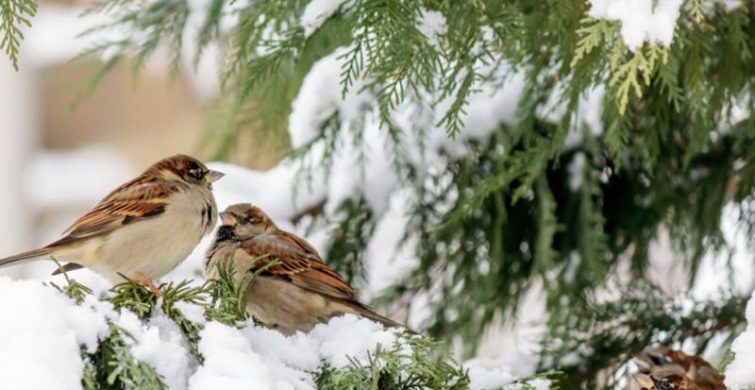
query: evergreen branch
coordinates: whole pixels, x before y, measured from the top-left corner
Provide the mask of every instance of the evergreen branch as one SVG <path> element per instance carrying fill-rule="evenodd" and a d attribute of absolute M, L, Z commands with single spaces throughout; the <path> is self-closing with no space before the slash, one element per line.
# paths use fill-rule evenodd
<path fill-rule="evenodd" d="M 125 339 L 133 337 L 123 329 L 111 322 L 109 326 L 110 333 L 108 337 L 101 341 L 96 352 L 86 358 L 89 363 L 85 364 L 84 382 L 85 388 L 109 389 L 129 389 L 133 390 L 144 389 L 162 390 L 167 388 L 162 378 L 153 367 L 134 358 Z M 98 387 L 94 386 L 95 377 Z"/>
<path fill-rule="evenodd" d="M 366 361 L 359 361 L 350 357 L 350 365 L 344 368 L 335 369 L 326 364 L 322 366 L 316 376 L 316 385 L 318 389 L 327 390 L 352 389 L 430 389 L 457 390 L 469 388 L 469 377 L 463 368 L 456 364 L 447 352 L 439 349 L 437 343 L 423 337 L 403 336 L 398 343 L 388 348 L 379 345 L 374 352 L 368 355 Z M 406 343 L 409 348 L 401 344 Z M 411 352 L 405 353 L 408 348 Z"/>
<path fill-rule="evenodd" d="M 712 338 L 722 334 L 734 335 L 738 328 L 746 322 L 743 313 L 746 302 L 746 297 L 733 297 L 722 302 L 689 302 L 689 298 L 671 300 L 656 287 L 648 284 L 642 284 L 640 289 L 637 285 L 622 290 L 618 300 L 599 302 L 592 300 L 587 305 L 572 307 L 560 316 L 551 318 L 550 322 L 554 325 L 544 345 L 543 355 L 547 357 L 548 367 L 557 367 L 566 374 L 562 383 L 569 388 L 595 388 L 600 385 L 595 378 L 613 378 L 613 371 L 618 370 L 637 353 L 649 346 L 657 345 L 675 347 L 683 344 L 696 346 L 696 353 L 700 353 Z M 610 389 L 613 383 L 602 383 Z"/>
<path fill-rule="evenodd" d="M 202 328 L 200 324 L 191 321 L 176 307 L 176 303 L 181 302 L 202 306 L 205 304 L 209 297 L 207 290 L 206 283 L 198 287 L 193 287 L 190 281 L 184 280 L 177 284 L 171 283 L 160 286 L 163 299 L 161 307 L 163 311 L 179 328 L 184 336 L 190 352 L 197 360 L 200 364 L 205 360 L 199 351 L 198 345 L 200 338 L 199 334 Z"/>
<path fill-rule="evenodd" d="M 35 0 L 2 0 L 0 3 L 0 31 L 2 34 L 0 41 L 0 50 L 4 51 L 11 61 L 13 68 L 18 72 L 18 68 L 19 53 L 21 42 L 24 36 L 22 28 L 31 26 L 31 20 L 35 15 L 39 6 Z"/>

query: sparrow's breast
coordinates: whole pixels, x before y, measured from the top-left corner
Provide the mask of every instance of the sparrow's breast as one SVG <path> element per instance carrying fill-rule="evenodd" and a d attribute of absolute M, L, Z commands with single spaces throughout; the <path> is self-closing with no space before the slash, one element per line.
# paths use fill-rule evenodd
<path fill-rule="evenodd" d="M 154 279 L 162 277 L 184 261 L 198 243 L 212 228 L 216 220 L 215 204 L 211 197 L 207 199 L 200 193 L 187 193 L 175 194 L 163 213 L 155 217 L 124 226 L 108 235 L 105 239 L 101 250 L 102 258 L 90 267 L 113 280 L 119 280 L 118 272 L 130 277 L 140 272 Z"/>

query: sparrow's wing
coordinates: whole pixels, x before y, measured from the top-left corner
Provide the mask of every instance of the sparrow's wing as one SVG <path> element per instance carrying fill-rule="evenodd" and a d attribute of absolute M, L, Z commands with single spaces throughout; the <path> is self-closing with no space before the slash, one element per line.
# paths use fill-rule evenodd
<path fill-rule="evenodd" d="M 279 232 L 265 233 L 244 241 L 241 245 L 242 249 L 249 255 L 252 260 L 256 260 L 252 270 L 256 270 L 266 266 L 272 261 L 278 260 L 278 264 L 266 269 L 266 274 L 286 280 L 299 287 L 328 296 L 349 301 L 356 301 L 354 290 L 334 271 L 324 264 L 315 250 L 303 239 L 287 232 L 277 231 Z"/>
<path fill-rule="evenodd" d="M 164 212 L 170 195 L 176 190 L 162 181 L 144 177 L 140 177 L 119 187 L 102 200 L 97 206 L 72 224 L 64 233 L 65 237 L 53 245 L 65 243 L 108 233 L 124 225 L 151 218 Z"/>

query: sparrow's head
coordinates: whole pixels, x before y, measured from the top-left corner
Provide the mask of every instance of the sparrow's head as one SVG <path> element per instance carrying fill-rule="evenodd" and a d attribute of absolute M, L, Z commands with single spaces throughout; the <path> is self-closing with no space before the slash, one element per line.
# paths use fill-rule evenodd
<path fill-rule="evenodd" d="M 146 171 L 157 176 L 180 180 L 191 185 L 201 185 L 211 189 L 211 184 L 224 176 L 223 173 L 209 169 L 200 161 L 192 157 L 185 155 L 176 155 L 157 162 Z"/>
<path fill-rule="evenodd" d="M 222 224 L 220 228 L 226 230 L 231 227 L 236 237 L 240 239 L 246 239 L 276 228 L 276 226 L 270 217 L 258 207 L 248 204 L 237 204 L 228 207 L 226 210 L 220 213 Z"/>

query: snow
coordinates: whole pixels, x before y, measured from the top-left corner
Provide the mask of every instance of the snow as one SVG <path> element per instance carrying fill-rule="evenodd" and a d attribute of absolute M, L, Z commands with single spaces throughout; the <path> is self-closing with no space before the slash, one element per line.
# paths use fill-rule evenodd
<path fill-rule="evenodd" d="M 491 359 L 475 358 L 466 362 L 464 365 L 468 370 L 470 381 L 470 388 L 473 390 L 498 389 L 515 390 L 526 388 L 521 384 L 512 384 L 517 378 L 503 366 L 501 361 L 496 359 Z M 550 388 L 550 381 L 543 379 L 535 379 L 527 382 L 527 384 L 537 390 L 546 390 Z"/>
<path fill-rule="evenodd" d="M 755 294 L 754 292 L 747 306 L 746 315 L 748 323 L 747 328 L 736 338 L 732 344 L 731 349 L 735 356 L 734 360 L 728 365 L 725 371 L 725 383 L 728 388 L 737 389 L 755 387 L 755 370 L 753 370 L 753 362 L 755 362 Z"/>
<path fill-rule="evenodd" d="M 368 278 L 367 288 L 361 291 L 368 296 L 377 296 L 417 266 L 418 261 L 413 250 L 417 237 L 412 237 L 404 246 L 400 245 L 404 237 L 404 231 L 409 222 L 412 198 L 409 191 L 403 190 L 392 195 L 389 201 L 388 209 L 376 226 L 366 252 L 367 262 L 366 266 Z"/>
<path fill-rule="evenodd" d="M 83 361 L 79 353 L 82 347 L 89 352 L 94 352 L 97 346 L 97 341 L 108 335 L 108 329 L 104 314 L 100 313 L 85 305 L 78 306 L 62 293 L 37 281 L 13 281 L 7 278 L 0 278 L 0 335 L 0 387 L 8 389 L 40 389 L 57 390 L 80 389 Z"/>
<path fill-rule="evenodd" d="M 395 328 L 385 329 L 381 324 L 351 315 L 346 315 L 332 319 L 327 325 L 318 325 L 308 335 L 315 340 L 319 346 L 318 350 L 324 360 L 337 368 L 348 366 L 349 362 L 347 356 L 351 356 L 358 361 L 366 363 L 366 359 L 368 354 L 373 352 L 378 344 L 385 348 L 391 348 L 398 340 L 398 332 Z"/>
<path fill-rule="evenodd" d="M 447 22 L 444 16 L 440 12 L 432 10 L 427 10 L 423 8 L 420 13 L 417 25 L 418 30 L 427 38 L 430 43 L 437 46 L 440 40 L 440 37 L 446 33 L 447 29 Z"/>
<path fill-rule="evenodd" d="M 150 319 L 144 325 L 134 313 L 124 310 L 120 312 L 115 322 L 119 326 L 128 332 L 133 338 L 125 338 L 125 342 L 129 345 L 132 355 L 137 359 L 153 366 L 169 388 L 175 390 L 181 390 L 186 389 L 186 382 L 191 359 L 183 340 L 183 335 L 177 325 L 171 320 L 158 308 Z"/>
<path fill-rule="evenodd" d="M 569 187 L 572 191 L 577 191 L 581 186 L 584 179 L 584 169 L 586 161 L 586 158 L 583 152 L 578 152 L 573 158 L 568 167 L 569 179 L 568 183 Z"/>
<path fill-rule="evenodd" d="M 394 345 L 398 340 L 396 331 L 384 329 L 382 325 L 354 316 L 348 315 L 332 319 L 329 323 L 316 326 L 311 332 L 285 336 L 277 331 L 251 324 L 238 329 L 215 322 L 209 322 L 201 333 L 200 351 L 205 358 L 205 363 L 194 373 L 189 382 L 191 390 L 223 388 L 236 389 L 258 388 L 265 389 L 314 389 L 313 374 L 324 361 L 336 368 L 350 365 L 349 356 L 360 361 L 366 361 L 367 353 L 373 353 L 378 344 L 387 347 Z"/>
<path fill-rule="evenodd" d="M 83 366 L 81 350 L 91 354 L 109 333 L 108 319 L 127 333 L 123 338 L 133 357 L 154 367 L 170 390 L 236 389 L 305 390 L 315 389 L 314 375 L 324 362 L 335 368 L 343 368 L 355 362 L 368 363 L 368 358 L 380 346 L 385 349 L 398 347 L 403 354 L 411 355 L 411 348 L 400 338 L 398 330 L 352 315 L 333 318 L 327 323 L 317 325 L 312 331 L 288 336 L 250 322 L 240 327 L 233 327 L 212 321 L 206 322 L 200 313 L 201 307 L 190 303 L 177 304 L 187 317 L 204 325 L 198 347 L 205 360 L 201 366 L 190 354 L 184 337 L 177 325 L 158 308 L 145 322 L 128 310 L 115 311 L 110 303 L 88 296 L 80 306 L 59 291 L 38 281 L 15 281 L 0 277 L 0 333 L 13 336 L 0 338 L 0 388 L 27 388 L 57 390 L 80 389 Z M 488 362 L 483 365 L 472 364 L 482 383 L 513 379 L 506 369 L 499 367 L 496 362 Z"/>
<path fill-rule="evenodd" d="M 271 389 L 269 374 L 265 364 L 259 355 L 252 351 L 248 341 L 244 338 L 240 330 L 215 322 L 209 322 L 200 334 L 199 350 L 205 358 L 205 363 L 189 378 L 189 390 L 208 390 L 221 388 L 230 390 L 255 389 Z"/>
<path fill-rule="evenodd" d="M 745 2 L 742 0 L 713 0 L 712 2 L 715 4 L 721 4 L 727 12 L 730 12 L 735 10 L 742 6 Z"/>
<path fill-rule="evenodd" d="M 621 34 L 625 43 L 630 50 L 634 51 L 641 47 L 644 42 L 655 43 L 670 46 L 673 39 L 674 31 L 683 0 L 657 0 L 654 7 L 654 0 L 635 0 L 631 1 L 619 0 L 591 0 L 591 5 L 588 13 L 590 17 L 619 21 L 621 25 Z"/>
<path fill-rule="evenodd" d="M 315 31 L 330 17 L 348 0 L 313 0 L 306 7 L 300 19 L 300 23 L 304 30 L 305 37 L 309 37 Z"/>
<path fill-rule="evenodd" d="M 388 348 L 398 342 L 397 331 L 384 329 L 382 325 L 351 315 L 333 318 L 329 323 L 317 325 L 309 334 L 299 333 L 287 337 L 276 331 L 251 324 L 239 329 L 214 322 L 209 322 L 201 333 L 200 351 L 205 358 L 205 362 L 190 379 L 190 390 L 222 388 L 237 389 L 255 388 L 276 389 L 314 389 L 312 374 L 324 361 L 337 369 L 350 364 L 349 357 L 365 362 L 368 354 L 374 352 L 378 344 Z"/>

